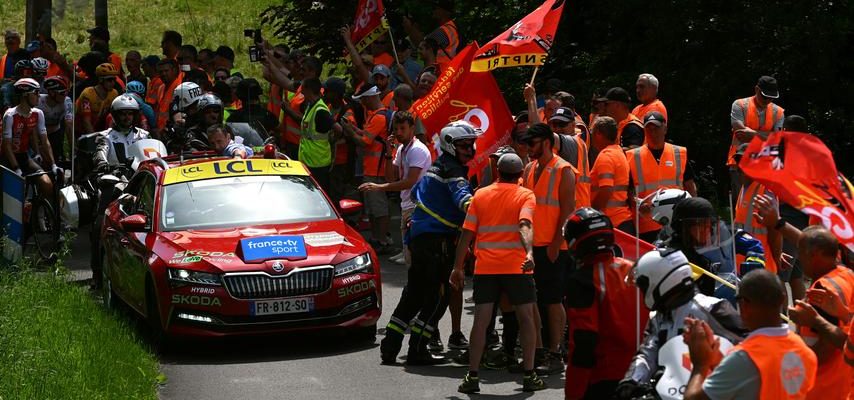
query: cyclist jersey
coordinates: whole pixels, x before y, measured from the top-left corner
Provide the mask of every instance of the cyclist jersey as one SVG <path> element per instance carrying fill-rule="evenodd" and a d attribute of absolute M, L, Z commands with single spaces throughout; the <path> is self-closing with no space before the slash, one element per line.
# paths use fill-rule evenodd
<path fill-rule="evenodd" d="M 80 117 L 89 119 L 95 131 L 103 130 L 108 127 L 105 124 L 105 119 L 110 110 L 111 104 L 114 98 L 118 96 L 118 92 L 114 89 L 107 93 L 106 97 L 102 98 L 98 95 L 94 87 L 88 87 L 82 91 L 77 101 L 77 112 Z"/>
<path fill-rule="evenodd" d="M 73 104 L 71 98 L 66 96 L 64 101 L 52 106 L 48 104 L 48 94 L 41 94 L 39 98 L 39 103 L 37 108 L 43 112 L 46 126 L 48 133 L 53 133 L 59 130 L 60 126 L 63 121 L 67 124 L 72 122 L 73 116 Z"/>
<path fill-rule="evenodd" d="M 19 111 L 18 107 L 9 108 L 4 114 L 3 119 L 3 139 L 11 141 L 13 153 L 26 153 L 29 148 L 29 143 L 31 135 L 34 129 L 41 135 L 46 135 L 45 120 L 43 112 L 37 108 L 31 108 L 29 114 L 25 115 Z"/>

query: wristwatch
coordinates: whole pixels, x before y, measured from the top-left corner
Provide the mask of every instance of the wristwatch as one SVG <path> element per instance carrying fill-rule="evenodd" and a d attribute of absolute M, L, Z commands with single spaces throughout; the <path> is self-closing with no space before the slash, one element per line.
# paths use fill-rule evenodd
<path fill-rule="evenodd" d="M 786 221 L 782 218 L 780 218 L 776 224 L 773 226 L 774 230 L 779 230 L 783 228 L 786 224 Z"/>

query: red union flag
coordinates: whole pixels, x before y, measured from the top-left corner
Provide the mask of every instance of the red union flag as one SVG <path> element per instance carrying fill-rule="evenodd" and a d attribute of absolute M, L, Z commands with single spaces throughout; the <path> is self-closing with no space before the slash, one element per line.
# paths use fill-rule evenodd
<path fill-rule="evenodd" d="M 542 5 L 494 39 L 479 49 L 472 66 L 472 71 L 479 72 L 487 71 L 499 68 L 521 66 L 538 66 L 544 64 L 549 50 L 553 43 L 555 35 L 562 13 L 565 0 L 548 0 Z"/>
<path fill-rule="evenodd" d="M 852 195 L 854 188 L 848 180 L 837 171 L 832 153 L 819 138 L 808 134 L 784 131 L 772 133 L 765 142 L 756 136 L 748 146 L 739 165 L 745 174 L 752 179 L 764 185 L 778 196 L 780 200 L 800 210 L 806 214 L 817 217 L 849 250 L 854 251 L 854 201 Z"/>
<path fill-rule="evenodd" d="M 495 80 L 490 73 L 470 73 L 471 62 L 477 48 L 477 43 L 472 43 L 457 54 L 447 67 L 441 71 L 441 75 L 429 93 L 414 103 L 411 109 L 422 121 L 432 142 L 438 144 L 438 134 L 443 126 L 455 121 L 464 120 L 481 129 L 483 133 L 476 141 L 476 157 L 468 164 L 470 177 L 489 167 L 489 155 L 508 141 L 513 125 L 511 113 Z"/>
<path fill-rule="evenodd" d="M 637 253 L 641 256 L 650 251 L 655 249 L 655 246 L 645 241 L 641 240 L 638 241 L 638 238 L 622 231 L 618 229 L 614 229 L 615 237 L 615 247 L 618 249 L 617 256 L 624 258 L 631 261 L 638 261 Z"/>
<path fill-rule="evenodd" d="M 384 15 L 384 8 L 381 0 L 359 0 L 353 25 L 351 29 L 351 39 L 357 51 L 361 52 L 366 48 L 374 41 L 388 30 L 388 24 Z"/>

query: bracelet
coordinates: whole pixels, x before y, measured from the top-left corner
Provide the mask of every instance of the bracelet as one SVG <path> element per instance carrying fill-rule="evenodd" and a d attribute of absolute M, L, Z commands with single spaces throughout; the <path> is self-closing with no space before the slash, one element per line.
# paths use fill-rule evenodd
<path fill-rule="evenodd" d="M 786 221 L 782 218 L 780 218 L 773 228 L 775 230 L 779 230 L 783 228 L 786 224 Z"/>

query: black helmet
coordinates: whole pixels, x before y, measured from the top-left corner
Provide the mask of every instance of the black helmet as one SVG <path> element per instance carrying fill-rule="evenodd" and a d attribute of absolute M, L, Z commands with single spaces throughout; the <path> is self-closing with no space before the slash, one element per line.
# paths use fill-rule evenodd
<path fill-rule="evenodd" d="M 614 240 L 614 229 L 611 220 L 599 211 L 589 207 L 585 207 L 574 212 L 567 221 L 564 227 L 564 237 L 568 244 L 570 250 L 574 251 L 576 257 L 581 258 L 594 254 L 613 250 Z"/>
<path fill-rule="evenodd" d="M 672 218 L 670 225 L 674 232 L 681 232 L 682 228 L 682 222 L 688 219 L 697 219 L 704 218 L 717 219 L 717 215 L 713 206 L 708 200 L 700 197 L 685 198 L 679 202 L 673 207 Z"/>

